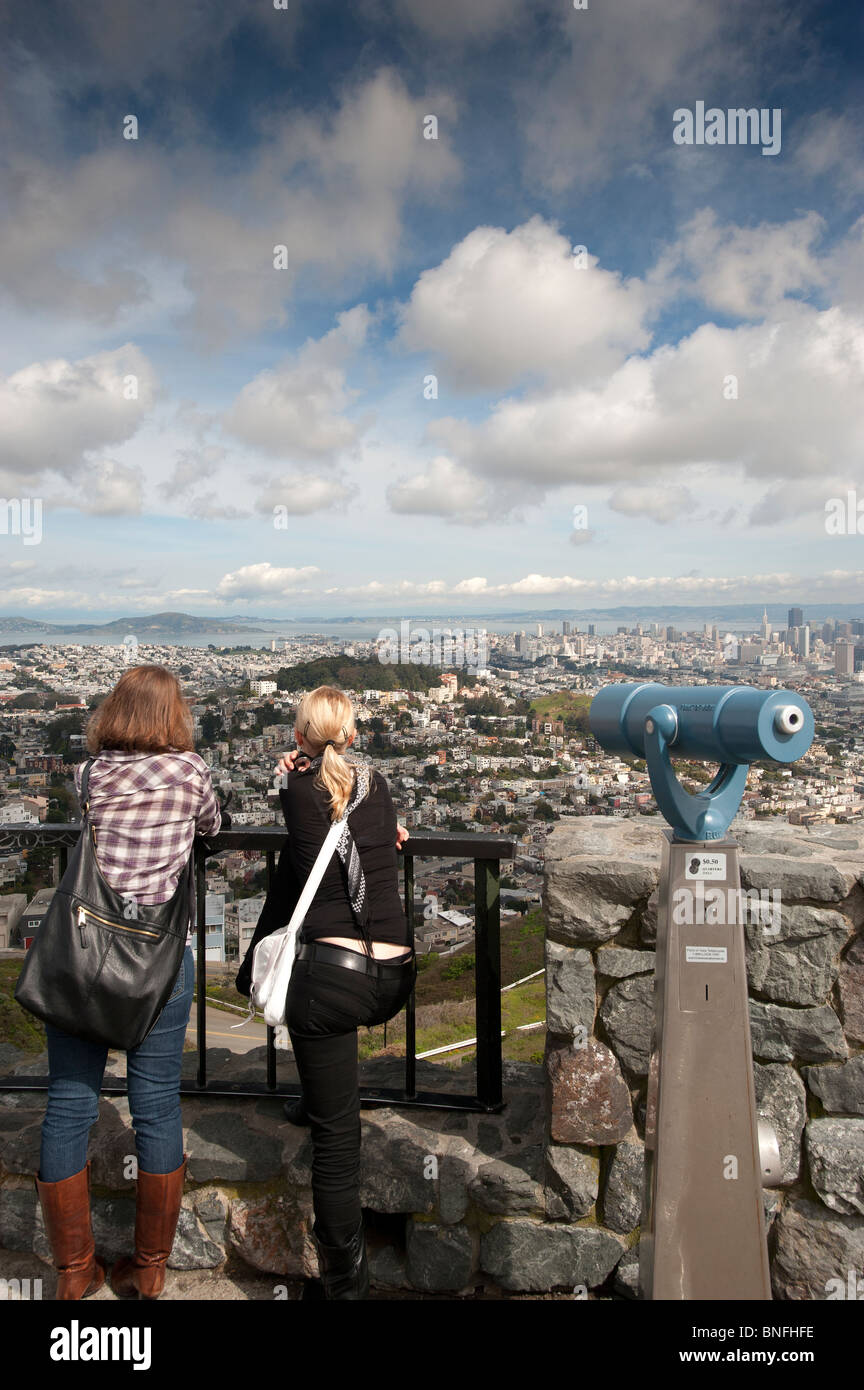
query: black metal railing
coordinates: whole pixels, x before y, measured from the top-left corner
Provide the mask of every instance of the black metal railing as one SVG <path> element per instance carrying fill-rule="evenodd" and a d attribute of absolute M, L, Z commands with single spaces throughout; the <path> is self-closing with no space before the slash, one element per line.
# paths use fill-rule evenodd
<path fill-rule="evenodd" d="M 469 832 L 411 835 L 400 852 L 404 883 L 404 898 L 410 943 L 414 944 L 415 926 L 414 888 L 416 859 L 429 858 L 473 859 L 475 899 L 475 974 L 476 1092 L 470 1096 L 461 1092 L 417 1090 L 416 1082 L 416 1005 L 413 991 L 406 1006 L 405 1070 L 403 1087 L 361 1087 L 361 1104 L 489 1112 L 502 1109 L 500 910 L 500 861 L 515 856 L 515 841 L 505 836 Z M 299 1084 L 278 1083 L 275 1030 L 267 1027 L 265 1077 L 262 1082 L 208 1079 L 206 1037 L 206 946 L 205 903 L 207 859 L 222 852 L 252 850 L 265 853 L 268 888 L 273 879 L 276 856 L 288 838 L 283 828 L 229 829 L 205 840 L 196 839 L 194 848 L 197 907 L 196 1032 L 197 1066 L 195 1079 L 181 1081 L 181 1093 L 220 1096 L 300 1096 Z M 9 826 L 0 829 L 0 853 L 35 847 L 56 849 L 55 882 L 65 870 L 68 851 L 76 842 L 81 828 L 77 824 L 45 825 L 30 828 Z M 0 1090 L 47 1089 L 48 1077 L 0 1076 Z M 106 1077 L 102 1089 L 107 1094 L 126 1094 L 125 1080 Z"/>

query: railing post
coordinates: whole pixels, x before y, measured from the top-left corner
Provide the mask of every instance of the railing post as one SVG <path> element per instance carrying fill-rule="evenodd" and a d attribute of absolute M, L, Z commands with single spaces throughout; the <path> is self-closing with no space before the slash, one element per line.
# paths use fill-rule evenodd
<path fill-rule="evenodd" d="M 488 1108 L 502 1105 L 501 989 L 500 940 L 500 860 L 475 860 L 475 974 L 476 996 L 476 1071 L 478 1099 Z"/>
<path fill-rule="evenodd" d="M 416 1098 L 416 1011 L 415 990 L 412 989 L 406 1005 L 406 1028 L 405 1091 L 406 1099 Z M 414 856 L 403 849 L 404 859 L 404 879 L 405 907 L 409 945 L 414 949 L 415 939 L 414 916 Z"/>
<path fill-rule="evenodd" d="M 275 1030 L 267 1025 L 266 1034 L 266 1083 L 268 1090 L 275 1091 L 277 1084 L 276 1063 Z M 275 854 L 269 850 L 266 856 L 267 888 L 268 894 L 272 886 L 275 867 Z M 239 935 L 239 921 L 238 923 L 238 937 Z"/>
<path fill-rule="evenodd" d="M 202 1089 L 206 1087 L 207 1082 L 206 1069 L 206 929 L 205 925 L 206 889 L 205 855 L 202 847 L 196 844 L 195 853 L 196 919 L 197 932 L 196 953 L 197 957 L 196 968 L 197 1038 L 198 1063 L 196 1081 L 197 1086 Z"/>

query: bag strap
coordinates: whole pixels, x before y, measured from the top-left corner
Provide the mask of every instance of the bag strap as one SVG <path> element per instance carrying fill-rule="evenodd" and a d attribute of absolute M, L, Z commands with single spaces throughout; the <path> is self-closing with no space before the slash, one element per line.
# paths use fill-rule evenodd
<path fill-rule="evenodd" d="M 344 828 L 344 821 L 340 820 L 332 823 L 308 877 L 287 927 L 287 934 L 298 932 L 302 925 Z"/>
<path fill-rule="evenodd" d="M 85 762 L 81 776 L 79 794 L 79 799 L 84 819 L 88 819 L 89 811 L 89 799 L 88 795 L 90 771 L 95 760 L 95 757 L 91 757 Z"/>

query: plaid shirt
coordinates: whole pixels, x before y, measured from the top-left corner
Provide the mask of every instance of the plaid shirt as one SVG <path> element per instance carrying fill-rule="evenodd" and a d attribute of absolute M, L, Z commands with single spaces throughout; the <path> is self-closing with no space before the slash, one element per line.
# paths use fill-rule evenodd
<path fill-rule="evenodd" d="M 188 860 L 195 834 L 214 834 L 221 828 L 221 814 L 206 763 L 194 752 L 148 754 L 103 750 L 92 764 L 89 781 L 90 817 L 95 833 L 98 865 L 109 885 L 124 896 L 147 906 L 169 901 Z M 79 796 L 83 763 L 75 770 L 75 783 Z"/>

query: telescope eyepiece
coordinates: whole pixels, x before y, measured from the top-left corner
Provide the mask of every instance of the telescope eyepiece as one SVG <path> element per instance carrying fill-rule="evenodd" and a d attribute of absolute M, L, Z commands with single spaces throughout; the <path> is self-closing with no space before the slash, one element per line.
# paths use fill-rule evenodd
<path fill-rule="evenodd" d="M 795 705 L 781 706 L 776 710 L 774 721 L 777 732 L 783 734 L 792 734 L 797 733 L 802 729 L 804 720 L 802 711 Z"/>

